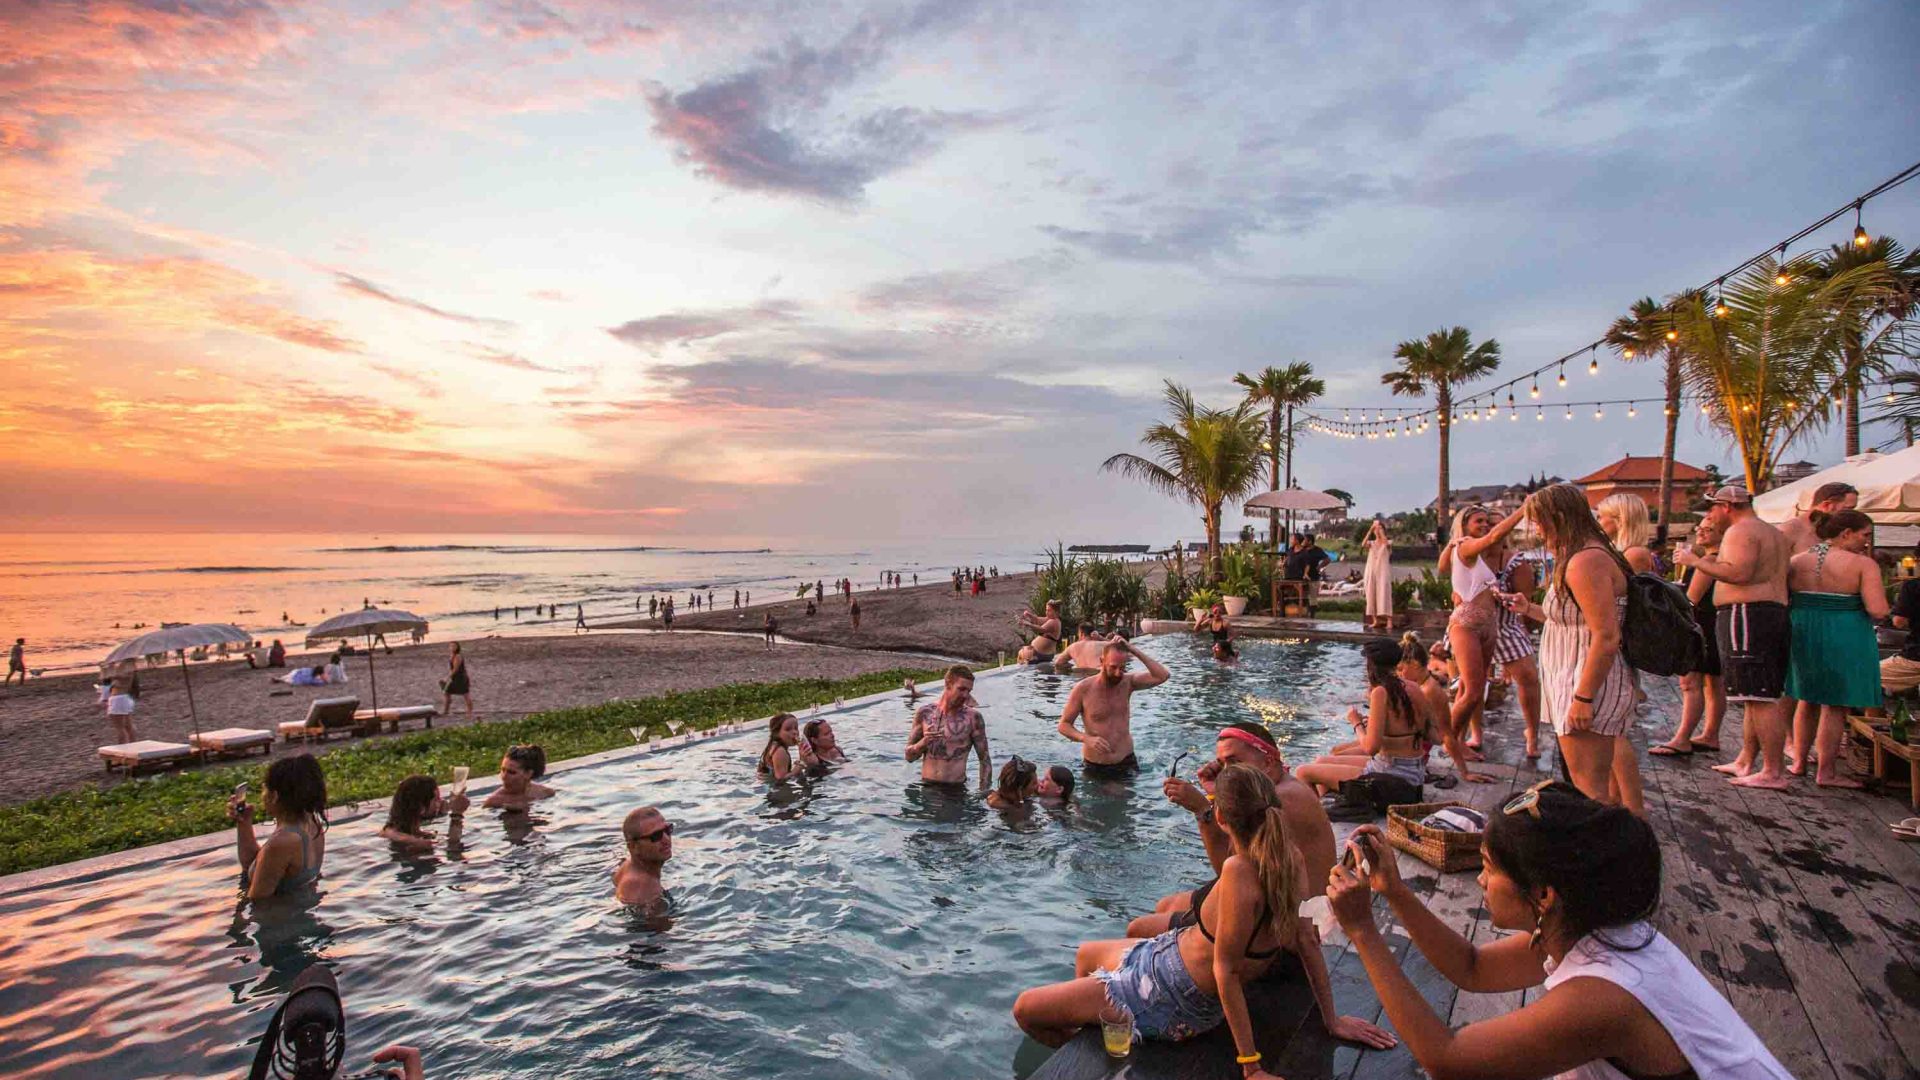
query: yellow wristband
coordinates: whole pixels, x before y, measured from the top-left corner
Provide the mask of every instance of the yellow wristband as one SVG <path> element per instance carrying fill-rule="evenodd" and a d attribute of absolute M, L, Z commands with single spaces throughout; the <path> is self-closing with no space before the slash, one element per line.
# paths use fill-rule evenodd
<path fill-rule="evenodd" d="M 1256 1063 L 1262 1060 L 1262 1055 L 1258 1052 L 1248 1055 L 1241 1055 L 1236 1057 L 1236 1062 L 1242 1065 Z"/>

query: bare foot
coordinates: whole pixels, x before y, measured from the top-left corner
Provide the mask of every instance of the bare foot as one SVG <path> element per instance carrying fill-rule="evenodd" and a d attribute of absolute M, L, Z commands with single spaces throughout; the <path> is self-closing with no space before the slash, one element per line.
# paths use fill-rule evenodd
<path fill-rule="evenodd" d="M 1768 772 L 1764 770 L 1733 778 L 1730 782 L 1734 785 L 1771 790 L 1789 790 L 1792 786 L 1791 780 L 1783 774 Z"/>
<path fill-rule="evenodd" d="M 1463 744 L 1470 750 L 1477 750 L 1481 749 L 1481 742 L 1476 738 L 1470 738 Z"/>
<path fill-rule="evenodd" d="M 1791 775 L 1797 777 L 1805 776 L 1806 766 L 1804 762 L 1792 759 L 1788 759 L 1786 767 L 1786 771 Z"/>
<path fill-rule="evenodd" d="M 1820 778 L 1816 774 L 1816 783 L 1819 787 L 1857 790 L 1865 787 L 1861 782 L 1847 778 L 1841 777 Z"/>
<path fill-rule="evenodd" d="M 1542 755 L 1536 745 L 1529 743 L 1524 752 L 1525 759 L 1533 760 L 1537 759 Z"/>
<path fill-rule="evenodd" d="M 1733 761 L 1711 766 L 1712 770 L 1721 773 L 1737 778 L 1747 776 L 1752 770 L 1751 761 L 1737 759 Z"/>

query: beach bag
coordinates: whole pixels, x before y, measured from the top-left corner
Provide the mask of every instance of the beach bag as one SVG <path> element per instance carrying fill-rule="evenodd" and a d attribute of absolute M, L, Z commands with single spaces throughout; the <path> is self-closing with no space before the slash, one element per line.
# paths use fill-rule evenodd
<path fill-rule="evenodd" d="M 1695 609 L 1684 589 L 1653 574 L 1642 572 L 1628 575 L 1626 597 L 1627 601 L 1622 630 L 1622 656 L 1631 667 L 1658 676 L 1676 676 L 1700 670 L 1705 656 L 1705 641 L 1695 616 Z"/>

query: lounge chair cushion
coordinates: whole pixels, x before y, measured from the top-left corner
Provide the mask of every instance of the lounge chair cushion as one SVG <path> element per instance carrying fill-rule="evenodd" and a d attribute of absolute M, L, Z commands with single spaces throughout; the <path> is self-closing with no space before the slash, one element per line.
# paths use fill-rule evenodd
<path fill-rule="evenodd" d="M 270 744 L 274 737 L 272 732 L 254 729 L 227 728 L 201 733 L 196 736 L 190 736 L 190 741 L 202 747 L 218 751 L 228 751 Z"/>
<path fill-rule="evenodd" d="M 117 762 L 151 762 L 192 756 L 193 748 L 187 744 L 145 740 L 135 742 L 102 746 L 97 749 L 100 757 Z"/>
<path fill-rule="evenodd" d="M 281 722 L 278 726 L 279 735 L 283 738 L 296 738 L 305 735 L 309 730 L 309 725 L 305 720 Z"/>
<path fill-rule="evenodd" d="M 358 710 L 355 714 L 355 719 L 363 722 L 377 720 L 385 722 L 390 721 L 406 721 L 438 716 L 438 708 L 428 705 L 381 708 L 377 710 L 366 709 Z"/>

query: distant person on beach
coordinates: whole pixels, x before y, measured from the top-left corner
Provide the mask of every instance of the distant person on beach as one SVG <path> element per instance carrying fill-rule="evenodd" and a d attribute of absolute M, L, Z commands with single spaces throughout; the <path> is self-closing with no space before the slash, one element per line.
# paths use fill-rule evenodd
<path fill-rule="evenodd" d="M 1391 557 L 1392 546 L 1382 520 L 1375 517 L 1363 542 L 1367 552 L 1363 577 L 1365 624 L 1367 628 L 1385 631 L 1391 628 L 1393 616 L 1392 578 Z"/>
<path fill-rule="evenodd" d="M 648 599 L 648 618 L 652 619 L 657 617 L 659 612 L 659 601 L 657 596 L 650 596 Z"/>
<path fill-rule="evenodd" d="M 807 617 L 814 617 L 817 613 L 818 609 L 814 599 L 807 599 L 805 607 L 805 613 Z"/>
<path fill-rule="evenodd" d="M 778 623 L 772 610 L 768 610 L 765 615 L 763 624 L 764 640 L 766 648 L 771 649 L 775 646 L 778 629 Z"/>
<path fill-rule="evenodd" d="M 817 579 L 814 585 L 814 599 L 817 604 L 824 604 L 824 591 L 823 582 Z"/>
<path fill-rule="evenodd" d="M 952 574 L 953 591 L 956 596 L 962 595 L 962 574 L 957 568 Z"/>
<path fill-rule="evenodd" d="M 921 761 L 923 783 L 964 785 L 967 779 L 966 758 L 970 751 L 978 755 L 979 763 L 979 784 L 984 789 L 991 784 L 991 760 L 984 719 L 977 707 L 971 704 L 974 681 L 973 671 L 962 665 L 955 665 L 946 672 L 942 694 L 933 702 L 922 706 L 916 711 L 905 752 L 906 761 Z"/>
<path fill-rule="evenodd" d="M 138 673 L 116 676 L 98 683 L 99 703 L 105 704 L 107 717 L 116 743 L 123 744 L 138 741 L 132 720 L 140 693 Z"/>
<path fill-rule="evenodd" d="M 858 600 L 850 600 L 849 613 L 852 631 L 858 632 L 860 628 L 861 610 Z"/>
<path fill-rule="evenodd" d="M 1036 615 L 1028 610 L 1021 610 L 1017 616 L 1018 625 L 1024 629 L 1034 631 L 1035 637 L 1016 654 L 1020 663 L 1033 665 L 1050 664 L 1062 643 L 1063 629 L 1060 617 L 1060 602 L 1056 599 L 1049 599 L 1045 603 L 1042 615 Z"/>
<path fill-rule="evenodd" d="M 588 629 L 588 625 L 584 617 L 584 612 L 583 605 L 576 604 L 576 619 L 574 625 L 575 631 L 584 631 Z"/>
<path fill-rule="evenodd" d="M 1405 1039 L 1413 1059 L 1427 1075 L 1621 1080 L 1629 1077 L 1716 1080 L 1792 1080 L 1756 1034 L 1687 956 L 1651 924 L 1661 900 L 1662 854 L 1653 829 L 1636 815 L 1595 802 L 1564 783 L 1545 781 L 1514 796 L 1490 817 L 1481 852 L 1484 920 L 1509 934 L 1472 944 L 1446 916 L 1431 912 L 1400 876 L 1396 855 L 1377 826 L 1361 826 L 1349 842 L 1369 862 L 1370 877 L 1337 866 L 1326 893 L 1390 1023 Z M 1483 994 L 1526 994 L 1524 1006 L 1456 1029 L 1429 1004 L 1434 988 L 1415 985 L 1375 923 L 1374 904 L 1384 897 L 1399 928 L 1439 975 L 1462 990 Z"/>
<path fill-rule="evenodd" d="M 268 651 L 266 666 L 270 668 L 285 668 L 287 652 L 281 639 L 273 639 Z"/>
<path fill-rule="evenodd" d="M 1166 682 L 1170 675 L 1168 669 L 1126 640 L 1108 641 L 1101 654 L 1100 672 L 1080 681 L 1070 691 L 1057 729 L 1062 736 L 1082 745 L 1083 769 L 1092 778 L 1129 779 L 1139 770 L 1130 730 L 1130 702 L 1133 691 L 1154 687 Z M 1137 656 L 1146 667 L 1145 673 L 1129 674 L 1129 660 Z M 1074 726 L 1079 720 L 1085 729 Z"/>
<path fill-rule="evenodd" d="M 550 797 L 555 793 L 552 788 L 535 782 L 544 776 L 546 769 L 546 754 L 540 746 L 532 744 L 517 744 L 510 747 L 503 756 L 500 769 L 500 786 L 484 801 L 485 808 L 512 811 L 526 811 L 532 802 Z"/>
<path fill-rule="evenodd" d="M 1009 810 L 1024 807 L 1038 792 L 1038 771 L 1036 765 L 1015 754 L 1011 759 L 1002 766 L 995 789 L 987 795 L 986 802 L 989 807 L 998 810 Z"/>
<path fill-rule="evenodd" d="M 836 734 L 829 721 L 823 718 L 815 718 L 807 721 L 802 727 L 802 741 L 800 745 L 800 755 L 802 763 L 810 767 L 842 763 L 847 760 L 845 752 L 838 746 Z"/>
<path fill-rule="evenodd" d="M 465 813 L 471 803 L 464 791 L 443 799 L 436 781 L 428 775 L 414 774 L 403 779 L 395 790 L 386 822 L 379 835 L 399 847 L 412 851 L 431 851 L 437 844 L 435 837 L 423 828 L 425 820 L 445 814 L 449 820 L 447 843 L 450 850 L 459 848 Z"/>
<path fill-rule="evenodd" d="M 10 685 L 16 673 L 23 687 L 27 679 L 27 672 L 24 660 L 24 651 L 26 639 L 22 637 L 17 639 L 9 651 L 8 671 L 4 682 L 0 682 L 0 686 Z"/>
<path fill-rule="evenodd" d="M 784 781 L 795 771 L 793 748 L 799 745 L 801 737 L 799 722 L 792 713 L 779 713 L 769 718 L 768 738 L 758 758 L 756 771 L 763 780 Z"/>
<path fill-rule="evenodd" d="M 1887 617 L 1890 609 L 1879 565 L 1868 554 L 1873 528 L 1873 520 L 1855 509 L 1815 515 L 1818 544 L 1791 558 L 1790 573 L 1792 635 L 1786 692 L 1789 697 L 1818 709 L 1817 730 L 1795 731 L 1793 760 L 1803 774 L 1817 749 L 1816 785 L 1829 788 L 1860 788 L 1862 784 L 1840 773 L 1841 746 L 1848 713 L 1880 708 L 1882 701 L 1875 623 Z"/>
<path fill-rule="evenodd" d="M 741 595 L 740 590 L 736 589 L 733 592 L 733 597 L 732 606 L 736 609 L 740 608 L 741 604 Z"/>
<path fill-rule="evenodd" d="M 441 716 L 449 715 L 453 698 L 457 696 L 463 699 L 468 719 L 473 718 L 473 705 L 471 697 L 469 674 L 460 643 L 454 642 L 451 647 L 448 676 L 439 683 L 444 698 Z"/>
<path fill-rule="evenodd" d="M 261 809 L 275 820 L 276 828 L 263 846 L 256 839 L 253 826 L 254 810 L 247 802 L 244 785 L 228 800 L 227 813 L 236 826 L 236 851 L 242 870 L 242 885 L 248 899 L 257 900 L 284 894 L 318 880 L 325 854 L 327 824 L 324 816 L 327 803 L 324 774 L 313 754 L 304 753 L 274 761 L 266 770 Z"/>
<path fill-rule="evenodd" d="M 1719 555 L 1707 557 L 1688 548 L 1676 549 L 1675 562 L 1707 575 L 1715 581 L 1716 645 L 1729 701 L 1743 704 L 1747 742 L 1735 761 L 1712 766 L 1740 785 L 1782 790 L 1790 785 L 1783 761 L 1791 716 L 1781 706 L 1791 654 L 1791 618 L 1788 606 L 1788 575 L 1793 543 L 1783 531 L 1759 519 L 1752 510 L 1752 496 L 1743 486 L 1727 485 L 1710 494 L 1706 521 L 1712 522 L 1721 535 Z"/>
<path fill-rule="evenodd" d="M 1077 639 L 1056 654 L 1054 664 L 1056 671 L 1081 670 L 1094 670 L 1099 667 L 1101 654 L 1108 639 L 1097 634 L 1093 625 L 1088 622 L 1081 622 L 1077 628 Z"/>
<path fill-rule="evenodd" d="M 655 807 L 647 806 L 630 811 L 624 818 L 621 829 L 624 857 L 613 872 L 615 898 L 620 904 L 649 908 L 661 907 L 668 899 L 661 879 L 664 865 L 672 857 L 672 835 L 675 827 Z"/>

